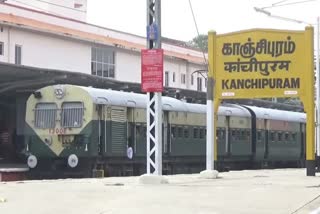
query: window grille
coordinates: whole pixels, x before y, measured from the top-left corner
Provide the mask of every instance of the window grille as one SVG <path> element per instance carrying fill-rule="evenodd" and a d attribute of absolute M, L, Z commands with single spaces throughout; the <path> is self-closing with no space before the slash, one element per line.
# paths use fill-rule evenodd
<path fill-rule="evenodd" d="M 92 53 L 91 60 L 91 71 L 92 75 L 100 76 L 102 77 L 115 78 L 115 53 L 113 49 L 112 48 L 102 47 L 93 47 L 91 53 Z"/>
<path fill-rule="evenodd" d="M 54 128 L 55 126 L 57 111 L 57 105 L 54 103 L 38 103 L 35 108 L 35 127 L 44 129 L 47 128 Z"/>
<path fill-rule="evenodd" d="M 66 102 L 62 104 L 61 121 L 61 126 L 67 128 L 75 128 L 80 127 L 82 126 L 84 110 L 83 103 L 79 102 Z"/>

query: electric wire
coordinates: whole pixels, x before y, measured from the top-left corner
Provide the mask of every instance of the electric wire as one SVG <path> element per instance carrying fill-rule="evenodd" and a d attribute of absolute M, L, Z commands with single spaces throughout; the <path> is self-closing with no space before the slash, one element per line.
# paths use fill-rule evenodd
<path fill-rule="evenodd" d="M 198 27 L 196 20 L 195 13 L 194 15 L 193 7 L 191 1 L 192 0 L 188 0 L 189 2 L 190 9 L 192 14 L 193 19 L 197 33 L 198 37 L 200 36 L 199 30 Z M 210 70 L 210 66 L 205 55 L 205 52 L 203 47 L 200 47 L 201 50 L 203 55 L 204 61 L 208 68 L 208 73 Z"/>
<path fill-rule="evenodd" d="M 314 1 L 319 1 L 317 0 L 304 0 L 306 1 L 290 2 L 292 3 L 278 4 L 282 2 L 280 2 L 273 4 L 272 5 L 272 6 L 263 7 L 263 9 L 278 7 L 291 5 L 304 3 Z"/>

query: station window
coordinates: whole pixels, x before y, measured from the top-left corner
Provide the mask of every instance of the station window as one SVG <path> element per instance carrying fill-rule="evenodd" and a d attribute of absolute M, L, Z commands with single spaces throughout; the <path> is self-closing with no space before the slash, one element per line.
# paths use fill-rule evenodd
<path fill-rule="evenodd" d="M 0 42 L 0 55 L 4 55 L 4 43 L 2 42 Z"/>
<path fill-rule="evenodd" d="M 278 135 L 278 141 L 282 141 L 282 133 L 279 132 Z"/>
<path fill-rule="evenodd" d="M 195 76 L 191 75 L 191 85 L 194 85 L 194 77 Z"/>
<path fill-rule="evenodd" d="M 20 65 L 21 65 L 22 59 L 22 46 L 18 45 L 15 45 L 15 64 Z"/>
<path fill-rule="evenodd" d="M 168 87 L 169 85 L 169 71 L 165 71 L 165 87 Z"/>
<path fill-rule="evenodd" d="M 92 52 L 91 67 L 91 71 L 92 75 L 94 75 L 104 77 L 114 78 L 115 76 L 115 53 L 112 48 L 100 47 L 93 47 L 91 51 Z"/>
<path fill-rule="evenodd" d="M 181 74 L 181 83 L 184 84 L 185 84 L 186 80 L 186 74 Z"/>
<path fill-rule="evenodd" d="M 172 81 L 175 82 L 175 72 L 173 72 L 173 76 Z"/>
<path fill-rule="evenodd" d="M 197 91 L 202 91 L 202 79 L 203 78 L 199 77 L 197 79 Z"/>

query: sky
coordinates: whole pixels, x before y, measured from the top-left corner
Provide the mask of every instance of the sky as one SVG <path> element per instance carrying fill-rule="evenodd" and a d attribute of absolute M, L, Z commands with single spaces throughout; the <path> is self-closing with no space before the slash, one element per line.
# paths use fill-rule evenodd
<path fill-rule="evenodd" d="M 320 0 L 314 0 L 298 4 L 291 4 L 299 1 L 308 1 L 306 0 L 211 0 L 190 0 L 192 5 L 195 17 L 200 34 L 206 34 L 210 30 L 214 30 L 219 34 L 247 29 L 258 28 L 286 29 L 291 30 L 303 30 L 306 25 L 271 17 L 255 11 L 253 7 L 268 7 L 275 3 L 286 4 L 290 3 L 291 5 L 281 6 L 264 9 L 275 15 L 303 21 L 308 23 L 315 24 L 318 16 L 320 16 Z M 87 17 L 87 21 L 93 24 L 142 36 L 146 36 L 146 0 L 88 0 Z M 189 41 L 198 35 L 196 29 L 189 4 L 189 0 L 161 0 L 162 32 L 161 36 L 184 41 Z"/>

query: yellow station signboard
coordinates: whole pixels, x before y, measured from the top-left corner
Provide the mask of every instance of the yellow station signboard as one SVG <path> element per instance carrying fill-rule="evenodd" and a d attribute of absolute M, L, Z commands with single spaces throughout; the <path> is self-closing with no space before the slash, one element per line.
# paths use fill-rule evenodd
<path fill-rule="evenodd" d="M 306 44 L 310 39 L 304 31 L 286 31 L 259 29 L 257 30 L 250 30 L 221 35 L 209 34 L 214 44 L 213 67 L 213 73 L 215 81 L 216 98 L 221 99 L 229 99 L 277 97 L 299 97 L 306 95 L 305 84 L 312 84 L 308 80 L 309 71 L 306 70 L 308 61 L 307 57 L 308 53 Z"/>
<path fill-rule="evenodd" d="M 209 69 L 208 77 L 209 83 L 214 80 L 213 89 L 211 93 L 214 98 L 214 108 L 216 112 L 220 101 L 224 99 L 240 99 L 259 98 L 282 97 L 299 97 L 303 103 L 305 112 L 307 113 L 306 130 L 306 161 L 307 175 L 315 176 L 315 150 L 314 146 L 315 138 L 315 124 L 314 120 L 315 116 L 314 94 L 315 77 L 313 59 L 313 27 L 306 27 L 305 31 L 292 31 L 261 29 L 248 30 L 226 34 L 218 35 L 214 32 L 209 32 L 208 41 L 208 47 Z"/>

